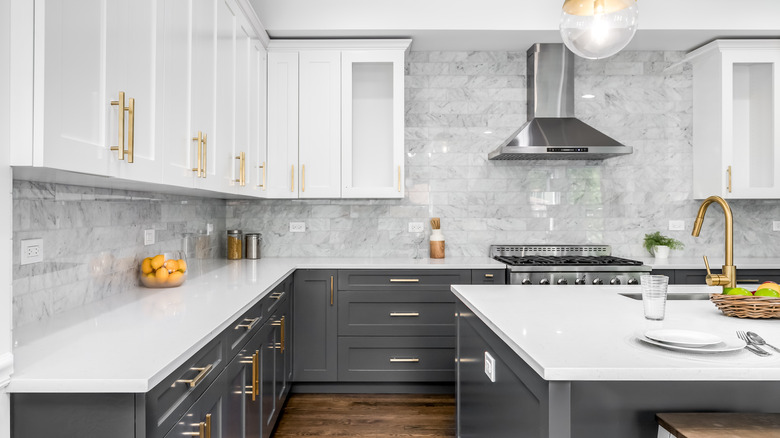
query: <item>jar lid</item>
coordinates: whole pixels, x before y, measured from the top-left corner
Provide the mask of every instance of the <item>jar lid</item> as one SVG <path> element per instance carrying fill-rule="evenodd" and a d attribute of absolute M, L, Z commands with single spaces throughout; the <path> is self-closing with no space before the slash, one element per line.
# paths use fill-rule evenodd
<path fill-rule="evenodd" d="M 227 233 L 230 234 L 241 234 L 241 230 L 227 230 Z"/>
<path fill-rule="evenodd" d="M 253 232 L 249 233 L 245 233 L 245 236 L 248 237 L 253 236 L 251 237 L 257 236 L 255 237 L 261 238 L 262 236 L 262 234 L 257 232 Z"/>

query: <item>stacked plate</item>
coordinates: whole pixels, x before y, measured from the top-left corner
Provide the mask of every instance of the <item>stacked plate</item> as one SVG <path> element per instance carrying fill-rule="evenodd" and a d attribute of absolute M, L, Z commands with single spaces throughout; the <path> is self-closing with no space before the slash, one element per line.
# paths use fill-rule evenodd
<path fill-rule="evenodd" d="M 643 336 L 639 336 L 640 340 L 646 343 L 671 350 L 698 353 L 719 353 L 735 351 L 743 349 L 746 345 L 744 341 L 737 339 L 725 341 L 718 336 L 710 333 L 690 330 L 674 329 L 658 329 L 646 331 Z"/>

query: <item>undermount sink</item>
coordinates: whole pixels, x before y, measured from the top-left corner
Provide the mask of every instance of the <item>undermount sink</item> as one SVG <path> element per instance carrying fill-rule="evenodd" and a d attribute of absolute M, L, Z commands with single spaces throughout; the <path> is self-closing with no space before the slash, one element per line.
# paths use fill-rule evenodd
<path fill-rule="evenodd" d="M 667 296 L 667 300 L 709 300 L 710 294 L 708 293 L 668 293 Z M 635 300 L 642 300 L 642 296 L 641 292 L 628 292 L 626 293 L 620 293 L 618 294 Z"/>

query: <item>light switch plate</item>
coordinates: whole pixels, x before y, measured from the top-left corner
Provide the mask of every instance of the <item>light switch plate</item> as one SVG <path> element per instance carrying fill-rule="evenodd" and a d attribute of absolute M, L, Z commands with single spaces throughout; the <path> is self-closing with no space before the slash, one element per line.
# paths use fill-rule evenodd
<path fill-rule="evenodd" d="M 780 231 L 780 221 L 773 221 L 772 226 L 772 230 L 775 231 Z"/>
<path fill-rule="evenodd" d="M 207 223 L 206 231 L 207 235 L 211 235 L 213 233 L 214 229 L 214 228 L 213 224 L 209 223 Z"/>
<path fill-rule="evenodd" d="M 151 245 L 155 243 L 155 230 L 153 229 L 146 229 L 148 230 L 144 230 L 144 245 Z"/>
<path fill-rule="evenodd" d="M 671 231 L 681 231 L 685 230 L 685 222 L 682 220 L 670 220 L 669 222 L 668 229 Z"/>
<path fill-rule="evenodd" d="M 305 222 L 290 222 L 290 232 L 305 232 L 306 226 L 305 227 Z"/>
<path fill-rule="evenodd" d="M 424 231 L 424 226 L 423 222 L 409 222 L 408 225 L 408 232 L 413 233 L 420 233 Z"/>
<path fill-rule="evenodd" d="M 485 350 L 484 357 L 484 370 L 486 375 L 487 375 L 491 382 L 495 383 L 496 381 L 495 359 Z"/>
<path fill-rule="evenodd" d="M 42 262 L 43 260 L 43 239 L 28 239 L 21 241 L 21 257 L 20 264 L 23 265 Z"/>

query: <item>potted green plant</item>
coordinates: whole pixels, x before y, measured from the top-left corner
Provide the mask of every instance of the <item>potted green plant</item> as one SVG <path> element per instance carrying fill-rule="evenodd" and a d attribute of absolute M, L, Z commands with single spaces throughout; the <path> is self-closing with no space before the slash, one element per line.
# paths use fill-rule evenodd
<path fill-rule="evenodd" d="M 657 258 L 667 258 L 671 249 L 684 249 L 684 244 L 680 241 L 670 237 L 662 235 L 659 231 L 655 232 L 650 234 L 645 234 L 644 239 L 644 248 L 647 249 L 650 254 Z"/>

